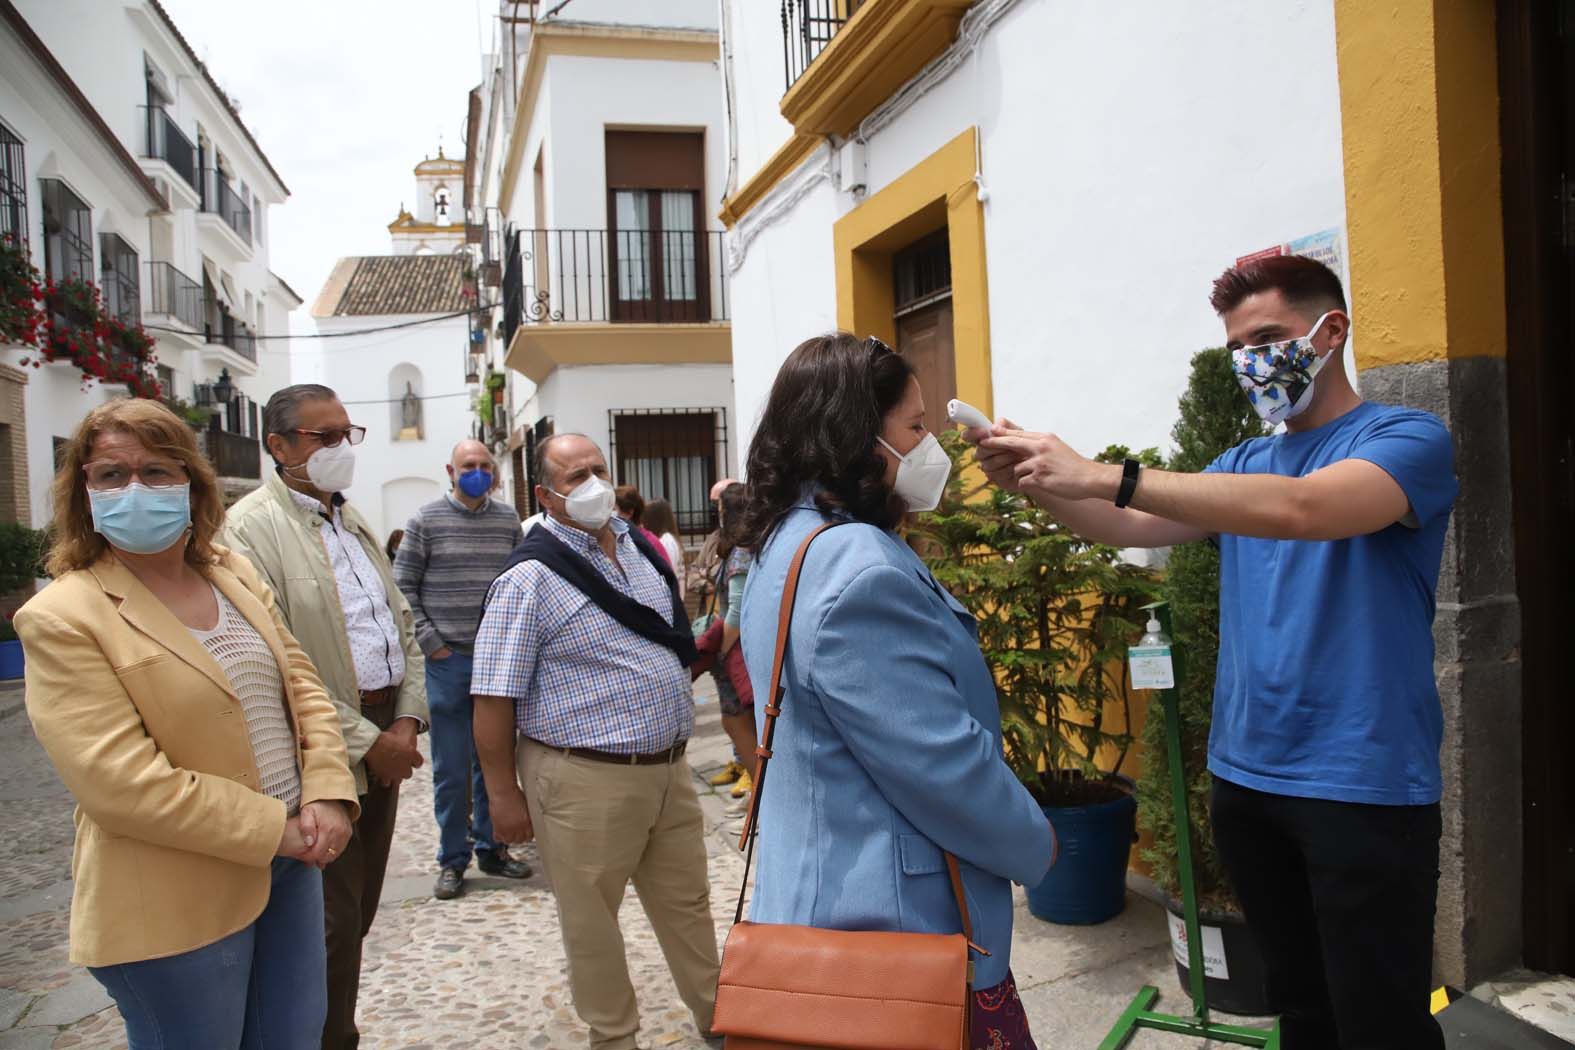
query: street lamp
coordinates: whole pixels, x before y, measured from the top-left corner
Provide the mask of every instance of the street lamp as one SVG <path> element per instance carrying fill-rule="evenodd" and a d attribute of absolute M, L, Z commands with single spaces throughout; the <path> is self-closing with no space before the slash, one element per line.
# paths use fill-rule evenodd
<path fill-rule="evenodd" d="M 219 378 L 213 385 L 214 396 L 219 403 L 228 404 L 234 396 L 235 388 L 227 368 L 222 368 Z"/>

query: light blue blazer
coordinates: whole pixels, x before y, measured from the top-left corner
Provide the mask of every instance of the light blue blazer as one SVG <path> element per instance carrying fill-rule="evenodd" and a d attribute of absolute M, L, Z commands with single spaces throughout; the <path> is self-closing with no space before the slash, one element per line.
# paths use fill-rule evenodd
<path fill-rule="evenodd" d="M 831 529 L 813 542 L 802 572 L 783 677 L 786 690 L 760 815 L 757 883 L 750 909 L 751 920 L 835 929 L 954 933 L 962 929 L 941 851 L 958 857 L 977 943 L 993 954 L 977 958 L 975 988 L 989 988 L 1007 977 L 1013 918 L 1012 881 L 1035 886 L 1052 864 L 1053 834 L 1047 818 L 1003 760 L 999 709 L 992 677 L 979 651 L 974 619 L 932 576 L 897 534 L 856 522 Z M 763 725 L 782 593 L 788 568 L 800 542 L 825 519 L 808 501 L 790 512 L 756 557 L 742 605 L 742 643 L 756 697 L 756 725 Z"/>

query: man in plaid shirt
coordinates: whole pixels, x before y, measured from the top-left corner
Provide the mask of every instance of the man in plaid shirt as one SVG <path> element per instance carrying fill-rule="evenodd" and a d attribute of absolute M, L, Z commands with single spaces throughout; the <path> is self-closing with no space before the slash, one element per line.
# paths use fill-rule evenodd
<path fill-rule="evenodd" d="M 556 896 L 572 995 L 595 1050 L 635 1050 L 639 1016 L 616 915 L 632 879 L 681 995 L 702 1035 L 708 1033 L 720 967 L 710 905 L 703 820 L 691 771 L 683 755 L 694 722 L 690 674 L 673 650 L 626 627 L 541 560 L 525 560 L 504 571 L 492 585 L 474 646 L 475 735 L 497 839 L 510 843 L 534 840 Z M 612 515 L 612 489 L 605 460 L 597 445 L 582 435 L 562 434 L 536 447 L 537 500 L 547 511 L 540 526 L 588 564 L 614 589 L 671 621 L 675 613 L 671 586 L 630 537 L 627 525 Z"/>

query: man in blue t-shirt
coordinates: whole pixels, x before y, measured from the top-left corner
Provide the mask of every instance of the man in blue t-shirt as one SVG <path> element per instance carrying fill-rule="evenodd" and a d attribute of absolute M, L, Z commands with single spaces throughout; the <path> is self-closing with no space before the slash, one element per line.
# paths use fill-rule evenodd
<path fill-rule="evenodd" d="M 1052 434 L 1026 433 L 1008 421 L 974 431 L 981 466 L 996 484 L 1026 493 L 1082 536 L 1119 547 L 1158 547 L 1213 538 L 1221 553 L 1220 648 L 1209 759 L 1216 843 L 1265 959 L 1271 999 L 1280 1011 L 1283 1050 L 1442 1050 L 1442 1035 L 1428 1008 L 1439 855 L 1441 710 L 1433 672 L 1434 597 L 1449 514 L 1457 492 L 1451 436 L 1437 416 L 1363 401 L 1348 381 L 1343 358 L 1351 326 L 1340 281 L 1313 259 L 1281 255 L 1228 270 L 1215 282 L 1210 302 L 1224 322 L 1237 379 L 1259 415 L 1285 430 L 1232 448 L 1197 475 L 1089 461 Z"/>

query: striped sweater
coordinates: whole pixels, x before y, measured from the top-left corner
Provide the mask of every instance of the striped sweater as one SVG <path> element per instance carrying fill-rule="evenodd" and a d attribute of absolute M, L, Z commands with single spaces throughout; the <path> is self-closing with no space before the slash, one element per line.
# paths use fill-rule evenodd
<path fill-rule="evenodd" d="M 408 600 L 414 613 L 416 641 L 427 656 L 445 646 L 466 652 L 472 648 L 488 589 L 508 556 L 522 538 L 520 519 L 513 508 L 490 497 L 477 511 L 469 511 L 450 494 L 422 506 L 406 525 L 394 566 L 395 581 Z"/>

